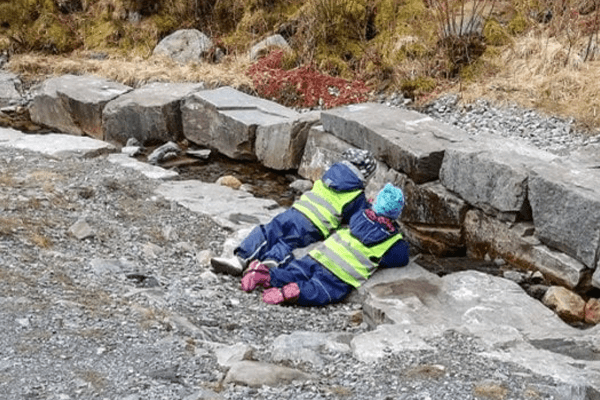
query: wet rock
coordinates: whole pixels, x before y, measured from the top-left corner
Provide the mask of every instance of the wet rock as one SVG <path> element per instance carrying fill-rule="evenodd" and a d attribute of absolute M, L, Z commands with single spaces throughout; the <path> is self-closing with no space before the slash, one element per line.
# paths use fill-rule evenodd
<path fill-rule="evenodd" d="M 574 322 L 583 321 L 585 316 L 584 310 L 586 302 L 582 298 L 573 292 L 561 286 L 551 286 L 546 292 L 542 300 L 544 304 L 553 310 L 564 320 L 570 322 Z"/>

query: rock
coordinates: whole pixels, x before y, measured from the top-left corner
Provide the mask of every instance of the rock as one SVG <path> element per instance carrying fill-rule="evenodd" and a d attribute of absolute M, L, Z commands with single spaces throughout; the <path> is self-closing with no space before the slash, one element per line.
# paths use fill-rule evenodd
<path fill-rule="evenodd" d="M 440 172 L 440 181 L 445 187 L 471 204 L 494 216 L 509 218 L 513 221 L 520 215 L 522 220 L 531 220 L 529 205 L 526 201 L 528 190 L 527 184 L 531 169 L 536 165 L 553 161 L 556 156 L 527 145 L 520 141 L 507 139 L 499 140 L 494 137 L 481 136 L 477 136 L 477 141 L 459 146 L 454 146 L 446 151 Z"/>
<path fill-rule="evenodd" d="M 259 159 L 265 166 L 280 170 L 296 168 L 300 161 L 309 126 L 317 120 L 313 113 L 311 116 L 302 116 L 296 112 L 279 104 L 240 92 L 230 87 L 219 88 L 196 93 L 186 99 L 181 109 L 182 113 L 184 135 L 190 141 L 199 145 L 215 149 L 233 159 L 252 160 Z"/>
<path fill-rule="evenodd" d="M 109 162 L 120 165 L 126 168 L 129 168 L 140 172 L 147 177 L 154 179 L 168 179 L 173 178 L 179 175 L 176 171 L 169 170 L 143 162 L 129 156 L 129 155 L 120 153 L 122 154 L 110 154 L 108 158 Z"/>
<path fill-rule="evenodd" d="M 558 163 L 559 162 L 537 167 L 529 180 L 529 197 L 536 229 L 535 234 L 544 243 L 580 261 L 590 269 L 596 269 L 599 257 L 600 241 L 600 178 L 600 170 L 592 168 L 583 168 L 570 162 Z"/>
<path fill-rule="evenodd" d="M 69 233 L 78 239 L 81 240 L 95 236 L 95 232 L 93 230 L 89 225 L 85 219 L 80 219 L 69 228 Z"/>
<path fill-rule="evenodd" d="M 75 135 L 87 135 L 97 139 L 103 140 L 107 139 L 104 134 L 103 125 L 103 117 L 104 107 L 112 100 L 130 91 L 131 87 L 99 77 L 88 75 L 78 76 L 68 75 L 48 79 L 33 91 L 33 100 L 29 108 L 31 120 L 36 123 L 44 125 L 64 133 Z"/>
<path fill-rule="evenodd" d="M 461 130 L 439 122 L 421 113 L 397 108 L 393 108 L 377 103 L 365 103 L 346 106 L 321 112 L 321 121 L 325 131 L 333 134 L 339 138 L 359 148 L 371 151 L 376 158 L 386 163 L 389 167 L 405 174 L 417 184 L 437 180 L 446 148 L 451 144 L 456 145 L 469 140 L 469 135 Z"/>
<path fill-rule="evenodd" d="M 212 217 L 222 226 L 238 230 L 261 223 L 266 223 L 277 214 L 284 210 L 273 200 L 256 198 L 250 193 L 233 189 L 213 183 L 205 183 L 193 180 L 187 181 L 165 182 L 156 189 L 156 193 L 170 200 L 175 201 L 193 211 Z"/>
<path fill-rule="evenodd" d="M 230 175 L 226 175 L 226 176 L 219 177 L 215 183 L 224 186 L 229 187 L 233 189 L 238 189 L 242 186 L 242 182 L 240 180 L 235 177 Z"/>
<path fill-rule="evenodd" d="M 287 335 L 280 335 L 273 341 L 272 358 L 273 362 L 287 361 L 291 361 L 292 363 L 307 362 L 317 366 L 322 366 L 324 363 L 320 355 L 325 350 L 328 352 L 350 352 L 350 347 L 339 339 L 344 336 L 342 333 L 321 333 L 304 331 L 300 331 Z"/>
<path fill-rule="evenodd" d="M 135 138 L 143 145 L 159 144 L 183 139 L 182 117 L 180 107 L 185 98 L 194 93 L 204 89 L 204 83 L 150 83 L 116 98 L 105 105 L 102 115 L 102 124 L 104 131 L 104 140 L 124 145 L 131 138 Z"/>
<path fill-rule="evenodd" d="M 586 303 L 584 312 L 585 314 L 585 322 L 593 324 L 600 324 L 600 299 L 595 298 L 591 298 Z"/>
<path fill-rule="evenodd" d="M 249 56 L 251 60 L 255 60 L 264 56 L 271 50 L 276 49 L 291 50 L 291 48 L 283 36 L 277 34 L 268 37 L 256 44 L 250 49 Z"/>
<path fill-rule="evenodd" d="M 246 361 L 242 361 L 232 365 L 225 378 L 224 383 L 237 383 L 253 387 L 270 386 L 277 386 L 290 383 L 293 381 L 305 381 L 316 378 L 311 375 L 303 372 L 299 370 L 262 362 Z"/>
<path fill-rule="evenodd" d="M 467 212 L 464 223 L 464 231 L 467 253 L 470 257 L 482 259 L 487 253 L 492 252 L 494 257 L 499 256 L 522 268 L 541 272 L 553 281 L 557 282 L 569 288 L 574 288 L 580 283 L 586 268 L 582 263 L 564 254 L 553 250 L 542 244 L 536 244 L 536 241 L 531 241 L 530 231 L 531 223 L 525 222 L 512 225 L 493 218 L 479 210 L 472 210 Z"/>
<path fill-rule="evenodd" d="M 341 160 L 341 154 L 349 148 L 355 148 L 355 147 L 331 134 L 324 131 L 323 126 L 319 125 L 312 127 L 309 131 L 305 147 L 298 170 L 298 174 L 304 178 L 313 182 L 321 178 L 322 176 L 331 165 Z"/>
<path fill-rule="evenodd" d="M 542 300 L 543 303 L 553 310 L 564 320 L 568 322 L 574 322 L 583 321 L 585 318 L 584 308 L 585 310 L 585 301 L 579 296 L 573 292 L 563 287 L 557 286 L 551 286 L 546 292 Z"/>
<path fill-rule="evenodd" d="M 87 137 L 77 137 L 52 133 L 50 134 L 27 134 L 11 129 L 0 128 L 0 146 L 5 146 L 39 152 L 53 157 L 62 158 L 74 157 L 91 158 L 114 152 L 117 150 L 113 145 L 102 141 Z"/>
<path fill-rule="evenodd" d="M 0 70 L 0 108 L 14 105 L 20 103 L 22 99 L 21 91 L 22 85 L 21 81 L 18 76 L 12 73 Z"/>
<path fill-rule="evenodd" d="M 598 265 L 594 271 L 594 272 L 592 276 L 592 286 L 597 287 L 595 288 L 600 288 L 600 265 Z"/>
<path fill-rule="evenodd" d="M 148 157 L 148 162 L 153 165 L 155 165 L 168 160 L 182 153 L 181 147 L 177 144 L 171 141 L 170 141 L 155 149 Z"/>
<path fill-rule="evenodd" d="M 160 55 L 168 57 L 181 64 L 186 64 L 192 62 L 201 63 L 205 54 L 212 48 L 213 44 L 212 40 L 203 33 L 195 29 L 180 29 L 169 35 L 160 41 L 153 51 L 154 56 Z"/>
<path fill-rule="evenodd" d="M 252 348 L 246 344 L 240 343 L 230 346 L 226 346 L 220 347 L 215 350 L 215 355 L 216 355 L 218 364 L 223 367 L 230 367 L 236 363 L 242 361 L 247 360 L 251 360 L 252 352 Z"/>
<path fill-rule="evenodd" d="M 313 183 L 312 181 L 308 180 L 298 179 L 291 183 L 290 186 L 297 193 L 303 193 L 312 189 Z"/>

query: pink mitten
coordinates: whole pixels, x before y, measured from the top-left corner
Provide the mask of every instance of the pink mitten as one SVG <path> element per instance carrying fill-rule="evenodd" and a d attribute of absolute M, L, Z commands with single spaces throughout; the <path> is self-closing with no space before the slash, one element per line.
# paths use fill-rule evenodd
<path fill-rule="evenodd" d="M 292 302 L 297 300 L 300 294 L 300 289 L 296 283 L 290 283 L 280 288 L 271 288 L 264 291 L 262 297 L 264 302 L 268 304 L 274 304 L 272 305 L 280 304 L 284 302 Z"/>
<path fill-rule="evenodd" d="M 270 278 L 269 269 L 265 265 L 261 264 L 257 261 L 253 261 L 245 272 L 243 277 L 241 281 L 241 287 L 243 291 L 249 292 L 255 289 L 259 285 L 267 289 L 270 285 Z"/>

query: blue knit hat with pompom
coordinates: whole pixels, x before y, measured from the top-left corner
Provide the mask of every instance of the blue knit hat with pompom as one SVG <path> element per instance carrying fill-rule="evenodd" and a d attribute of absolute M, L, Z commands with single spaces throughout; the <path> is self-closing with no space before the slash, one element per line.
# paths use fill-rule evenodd
<path fill-rule="evenodd" d="M 400 215 L 404 206 L 404 196 L 402 190 L 389 183 L 384 186 L 378 194 L 372 207 L 373 211 L 378 215 L 387 217 L 395 221 Z"/>

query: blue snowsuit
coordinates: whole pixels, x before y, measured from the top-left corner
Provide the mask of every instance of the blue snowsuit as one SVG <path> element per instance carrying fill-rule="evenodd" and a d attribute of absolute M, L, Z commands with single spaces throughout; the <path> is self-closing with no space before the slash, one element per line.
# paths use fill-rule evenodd
<path fill-rule="evenodd" d="M 280 264 L 285 262 L 293 257 L 292 250 L 302 248 L 325 238 L 321 230 L 311 222 L 307 216 L 293 206 L 274 217 L 269 223 L 256 226 L 234 251 L 235 255 L 247 262 L 253 260 L 265 261 L 272 260 Z M 364 193 L 364 182 L 353 171 L 349 166 L 340 162 L 334 164 L 326 171 L 321 180 L 325 186 L 337 192 L 343 193 L 358 190 L 363 190 L 360 194 L 344 207 L 341 216 L 340 224 L 347 224 L 351 215 L 369 206 Z"/>
<path fill-rule="evenodd" d="M 300 295 L 296 304 L 303 306 L 319 306 L 341 301 L 352 291 L 353 286 L 343 281 L 327 268 L 312 257 L 311 253 L 299 259 L 293 259 L 278 268 L 269 269 L 271 286 L 280 287 L 293 282 L 297 283 L 300 289 Z M 396 230 L 392 233 L 381 223 L 371 220 L 363 210 L 351 217 L 349 224 L 350 233 L 365 245 L 369 247 L 382 243 L 392 236 L 400 233 L 396 224 L 394 223 Z M 402 239 L 393 244 L 379 260 L 377 267 L 390 268 L 406 266 L 409 261 L 409 247 L 407 242 Z M 319 248 L 325 245 L 325 242 L 317 247 Z"/>

